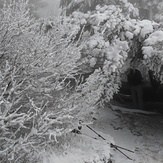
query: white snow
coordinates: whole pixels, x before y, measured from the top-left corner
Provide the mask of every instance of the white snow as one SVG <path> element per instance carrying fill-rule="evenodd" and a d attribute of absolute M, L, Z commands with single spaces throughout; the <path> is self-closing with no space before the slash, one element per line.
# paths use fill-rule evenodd
<path fill-rule="evenodd" d="M 112 106 L 112 109 L 115 111 L 120 111 L 124 113 L 132 114 L 136 113 L 141 114 L 151 115 L 152 114 L 153 115 L 158 114 L 160 113 L 147 111 L 136 109 L 130 109 L 117 106 Z"/>
<path fill-rule="evenodd" d="M 146 39 L 144 43 L 145 43 L 146 47 L 148 45 L 153 45 L 157 43 L 158 42 L 159 42 L 163 41 L 163 31 L 156 31 L 154 32 Z"/>
<path fill-rule="evenodd" d="M 153 23 L 149 20 L 144 19 L 144 20 L 139 21 L 139 23 L 140 27 L 144 28 L 146 26 L 151 26 Z"/>
<path fill-rule="evenodd" d="M 143 111 L 140 110 L 128 109 L 116 106 L 113 106 L 114 111 L 111 111 L 111 109 L 107 108 L 100 110 L 98 116 L 97 115 L 97 120 L 94 125 L 94 128 L 96 128 L 96 130 L 99 130 L 104 133 L 107 134 L 111 135 L 114 139 L 115 144 L 120 146 L 134 151 L 136 153 L 131 153 L 124 150 L 121 150 L 128 156 L 134 160 L 129 160 L 123 155 L 117 151 L 116 150 L 111 151 L 114 157 L 115 163 L 123 163 L 121 162 L 130 163 L 162 163 L 163 159 L 163 151 L 162 153 L 163 145 L 163 138 L 162 140 L 163 132 L 163 128 L 161 123 L 160 125 L 160 123 L 163 118 L 163 117 L 162 117 L 156 113 Z"/>
<path fill-rule="evenodd" d="M 139 25 L 135 25 L 135 31 L 134 29 L 133 34 L 137 36 L 140 32 L 141 28 Z"/>
<path fill-rule="evenodd" d="M 146 56 L 151 57 L 154 52 L 154 50 L 152 46 L 147 46 L 142 48 L 143 52 L 143 54 L 148 55 Z"/>
<path fill-rule="evenodd" d="M 162 125 L 163 121 L 163 117 L 162 117 L 156 113 L 138 110 L 124 108 L 116 106 L 112 106 L 113 110 L 109 108 L 98 109 L 92 116 L 96 119 L 93 124 L 88 124 L 95 131 L 106 139 L 106 141 L 101 139 L 99 136 L 92 131 L 86 126 L 87 124 L 82 124 L 81 135 L 74 137 L 70 147 L 61 155 L 57 155 L 54 151 L 50 156 L 44 159 L 44 163 L 83 163 L 87 162 L 92 163 L 104 163 L 100 157 L 109 158 L 112 154 L 112 158 L 115 163 L 162 163 L 163 159 L 163 138 L 162 140 L 163 133 L 163 129 Z M 134 153 L 129 152 L 125 150 L 118 148 L 132 160 L 130 160 L 120 152 L 110 147 L 110 145 L 106 143 L 112 143 L 121 147 L 134 151 Z"/>
<path fill-rule="evenodd" d="M 97 59 L 98 58 L 94 58 L 94 57 L 90 59 L 90 67 L 94 67 L 96 65 Z"/>
<path fill-rule="evenodd" d="M 98 42 L 96 39 L 92 39 L 94 40 L 90 40 L 89 43 L 89 47 L 92 49 L 97 46 Z"/>
<path fill-rule="evenodd" d="M 128 31 L 125 33 L 125 36 L 129 39 L 133 39 L 134 35 L 134 34 Z"/>
<path fill-rule="evenodd" d="M 132 22 L 130 21 L 125 21 L 123 26 L 125 30 L 130 30 L 132 26 Z"/>
<path fill-rule="evenodd" d="M 99 137 L 84 125 L 83 126 L 81 132 L 83 133 L 81 134 L 72 135 L 72 140 L 66 150 L 64 150 L 64 152 L 59 154 L 56 152 L 52 152 L 52 154 L 48 155 L 43 159 L 43 163 L 85 163 L 87 162 L 92 163 L 96 162 L 97 163 L 102 163 L 103 161 L 102 162 L 103 159 L 107 161 L 110 156 L 110 147 L 106 142 L 99 139 L 97 138 Z M 102 134 L 105 136 L 109 143 L 111 142 L 114 143 L 113 140 L 110 135 L 108 135 Z"/>
<path fill-rule="evenodd" d="M 141 35 L 143 38 L 148 34 L 152 33 L 154 30 L 152 24 L 148 25 L 148 24 L 144 26 L 141 30 Z"/>

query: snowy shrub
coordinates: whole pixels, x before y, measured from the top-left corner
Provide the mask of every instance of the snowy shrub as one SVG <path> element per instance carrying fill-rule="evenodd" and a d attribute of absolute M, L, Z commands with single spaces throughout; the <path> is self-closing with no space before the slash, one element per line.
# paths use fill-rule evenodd
<path fill-rule="evenodd" d="M 143 54 L 143 50 L 151 56 L 153 52 L 147 48 L 143 47 L 144 42 L 153 33 L 160 25 L 156 23 L 148 20 L 142 20 L 134 19 L 130 18 L 130 15 L 138 15 L 138 11 L 130 4 L 126 1 L 120 1 L 117 3 L 121 5 L 97 5 L 94 11 L 92 12 L 89 11 L 85 13 L 80 11 L 76 11 L 71 14 L 67 19 L 68 23 L 72 24 L 79 32 L 75 40 L 79 46 L 85 44 L 81 50 L 81 56 L 80 61 L 88 67 L 95 70 L 93 74 L 89 77 L 84 85 L 82 90 L 86 97 L 85 101 L 92 105 L 96 100 L 96 102 L 100 99 L 108 102 L 119 89 L 121 79 L 120 78 L 122 72 L 122 68 L 127 60 L 128 59 L 130 60 L 134 58 L 137 59 L 142 59 L 147 56 Z M 94 97 L 91 101 L 90 97 Z M 88 96 L 86 95 L 88 92 Z"/>
<path fill-rule="evenodd" d="M 37 20 L 31 15 L 28 6 L 28 2 L 22 0 L 17 1 L 12 1 L 8 4 L 4 4 L 0 17 L 0 42 L 1 40 L 0 53 L 1 70 L 0 73 L 0 145 L 0 159 L 3 162 L 34 162 L 40 160 L 42 150 L 47 150 L 57 146 L 67 140 L 64 136 L 68 133 L 75 123 L 81 110 L 77 105 L 74 105 L 74 97 L 72 97 L 71 92 L 65 85 L 65 80 L 71 78 L 76 72 L 75 68 L 80 55 L 80 46 L 76 47 L 72 42 L 77 31 L 71 29 L 71 26 L 68 27 L 66 23 L 55 18 L 50 20 L 45 20 L 41 19 Z"/>
<path fill-rule="evenodd" d="M 97 6 L 95 11 L 85 13 L 79 12 L 75 12 L 69 17 L 60 18 L 40 19 L 36 20 L 30 13 L 28 3 L 23 0 L 18 1 L 12 1 L 1 9 L 0 22 L 0 65 L 1 69 L 0 74 L 0 141 L 1 145 L 0 150 L 0 159 L 4 162 L 34 162 L 39 160 L 44 152 L 55 149 L 68 148 L 63 146 L 72 137 L 69 134 L 70 130 L 75 126 L 79 119 L 85 119 L 90 121 L 90 112 L 98 103 L 102 104 L 111 100 L 114 94 L 118 92 L 121 83 L 120 74 L 127 58 L 138 57 L 138 50 L 144 41 L 143 50 L 145 54 L 144 57 L 148 55 L 146 61 L 157 55 L 157 61 L 162 62 L 161 48 L 161 44 L 162 40 L 158 40 L 157 36 L 162 32 L 154 33 L 156 24 L 146 20 L 142 21 L 131 19 L 127 13 L 123 13 L 121 7 L 116 5 L 102 6 Z M 90 69 L 92 74 L 84 82 L 77 79 L 86 72 L 90 73 Z M 123 5 L 132 12 L 134 8 L 127 3 L 127 1 L 122 1 Z M 73 83 L 74 82 L 73 89 L 69 89 Z M 97 162 L 101 159 L 98 155 Z M 153 52 L 150 51 L 153 47 Z"/>
<path fill-rule="evenodd" d="M 123 41 L 122 36 L 122 30 L 124 31 L 125 26 L 127 21 L 125 17 L 126 15 L 122 13 L 121 7 L 114 5 L 102 6 L 97 6 L 95 12 L 89 12 L 85 13 L 74 11 L 67 20 L 70 23 L 75 27 L 78 26 L 80 33 L 77 38 L 77 44 L 80 45 L 85 44 L 81 50 L 81 56 L 80 61 L 92 69 L 96 69 L 92 75 L 86 80 L 86 83 L 81 86 L 81 91 L 84 96 L 82 98 L 91 106 L 99 101 L 105 101 L 109 102 L 112 98 L 114 94 L 118 91 L 120 84 L 120 77 L 121 69 L 124 63 L 128 56 L 129 46 L 128 42 L 134 37 L 130 30 L 130 35 L 129 39 L 125 38 Z M 131 27 L 128 24 L 128 37 L 129 35 L 129 31 Z M 84 18 L 84 24 L 79 21 Z"/>
<path fill-rule="evenodd" d="M 21 80 L 20 76 L 14 68 L 7 65 L 3 72 L 1 72 L 0 87 L 1 91 L 0 98 L 0 140 L 1 145 L 0 152 L 0 157 L 3 162 L 33 162 L 40 159 L 42 150 L 50 150 L 54 145 L 54 148 L 60 144 L 66 141 L 67 137 L 63 137 L 75 126 L 74 115 L 77 120 L 80 112 L 79 108 L 73 104 L 74 100 L 68 93 L 65 89 L 62 89 L 61 83 L 57 81 L 52 84 L 48 85 L 50 81 L 42 81 L 49 78 L 46 77 L 33 79 L 28 77 Z M 35 82 L 35 85 L 33 85 L 29 82 Z M 8 79 L 11 83 L 6 83 Z"/>

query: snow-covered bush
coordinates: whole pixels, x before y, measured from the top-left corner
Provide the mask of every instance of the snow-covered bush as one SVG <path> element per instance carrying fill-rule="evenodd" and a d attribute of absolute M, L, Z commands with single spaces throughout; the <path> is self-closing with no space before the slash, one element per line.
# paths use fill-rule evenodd
<path fill-rule="evenodd" d="M 65 89 L 62 89 L 61 83 L 57 81 L 50 84 L 49 77 L 39 77 L 34 79 L 28 76 L 23 78 L 19 78 L 22 77 L 12 66 L 7 65 L 3 72 L 1 72 L 0 87 L 1 91 L 0 98 L 0 141 L 1 145 L 0 152 L 0 157 L 3 162 L 31 162 L 38 161 L 41 157 L 41 153 L 43 149 L 50 150 L 54 145 L 54 148 L 67 140 L 67 137 L 63 137 L 75 126 L 74 115 L 77 120 L 78 116 L 81 110 L 75 105 L 73 105 L 74 99 L 69 95 Z M 38 82 L 32 84 L 31 82 Z M 6 81 L 10 81 L 9 83 Z"/>
<path fill-rule="evenodd" d="M 66 17 L 66 21 L 74 26 L 79 32 L 75 40 L 78 45 L 83 45 L 83 48 L 81 50 L 81 56 L 80 60 L 83 64 L 87 65 L 88 69 L 95 69 L 94 73 L 88 78 L 82 90 L 86 96 L 85 102 L 86 100 L 90 104 L 94 103 L 98 99 L 103 99 L 108 102 L 118 90 L 120 85 L 120 76 L 122 72 L 122 68 L 127 60 L 127 59 L 132 60 L 133 58 L 138 59 L 143 59 L 143 51 L 142 47 L 146 38 L 156 30 L 160 25 L 149 20 L 144 20 L 134 19 L 129 16 L 135 13 L 135 17 L 138 13 L 137 10 L 126 1 L 119 1 L 118 5 L 97 5 L 94 11 L 89 11 L 85 13 L 80 11 L 75 11 L 68 17 Z M 126 6 L 126 10 L 124 12 L 124 6 Z M 88 96 L 85 94 L 88 93 Z M 143 65 L 140 66 L 143 67 Z"/>
<path fill-rule="evenodd" d="M 94 11 L 85 13 L 78 11 L 73 12 L 70 16 L 66 18 L 67 22 L 72 24 L 80 32 L 77 36 L 76 41 L 79 46 L 83 44 L 83 48 L 81 50 L 81 56 L 80 61 L 92 69 L 98 69 L 89 77 L 84 85 L 84 89 L 82 90 L 86 96 L 86 102 L 88 99 L 88 103 L 91 104 L 96 101 L 96 103 L 100 99 L 108 102 L 118 90 L 120 85 L 120 79 L 121 69 L 124 63 L 128 56 L 128 52 L 132 45 L 131 43 L 133 38 L 137 36 L 142 30 L 139 24 L 139 32 L 135 25 L 139 22 L 135 19 L 131 19 L 130 16 L 129 11 L 123 12 L 123 5 L 127 5 L 127 0 L 126 2 L 122 2 L 121 6 L 117 5 L 106 5 L 102 6 L 98 5 Z M 127 12 L 129 14 L 126 16 Z"/>
<path fill-rule="evenodd" d="M 0 63 L 1 68 L 0 75 L 0 123 L 1 127 L 0 138 L 1 147 L 0 148 L 0 158 L 5 162 L 31 162 L 40 158 L 43 147 L 46 151 L 53 146 L 55 147 L 62 146 L 65 141 L 66 135 L 79 119 L 87 118 L 91 109 L 101 102 L 108 102 L 119 89 L 121 69 L 127 58 L 137 57 L 138 50 L 133 49 L 136 45 L 136 49 L 139 44 L 134 44 L 137 41 L 149 43 L 148 39 L 158 34 L 154 33 L 156 24 L 146 20 L 140 21 L 131 18 L 122 12 L 120 7 L 115 5 L 103 6 L 104 7 L 97 6 L 95 11 L 85 13 L 79 12 L 75 12 L 69 17 L 57 19 L 56 18 L 36 20 L 29 12 L 28 1 L 18 0 L 5 5 L 1 10 L 0 21 Z M 85 64 L 87 72 L 90 69 L 95 71 L 86 79 L 86 82 L 78 85 L 73 89 L 68 89 L 65 84 L 71 82 L 71 79 L 76 80 L 76 76 L 80 76 L 79 72 L 84 66 Z M 145 51 L 149 51 L 147 47 Z"/>
<path fill-rule="evenodd" d="M 75 68 L 80 55 L 80 46 L 76 47 L 72 42 L 77 31 L 72 30 L 65 22 L 55 18 L 50 20 L 36 20 L 30 13 L 28 4 L 29 3 L 23 0 L 12 1 L 8 4 L 4 4 L 3 10 L 1 8 L 0 21 L 0 60 L 1 64 L 0 79 L 0 142 L 0 159 L 3 162 L 34 162 L 40 160 L 42 150 L 47 150 L 53 146 L 55 147 L 67 140 L 63 138 L 75 124 L 74 119 L 77 120 L 81 109 L 74 104 L 74 99 L 66 86 L 65 88 L 65 80 L 71 78 L 76 72 Z"/>

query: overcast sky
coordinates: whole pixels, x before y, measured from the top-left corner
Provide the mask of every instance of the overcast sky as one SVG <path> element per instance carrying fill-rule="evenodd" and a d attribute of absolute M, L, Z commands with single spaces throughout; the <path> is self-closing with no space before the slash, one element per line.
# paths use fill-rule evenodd
<path fill-rule="evenodd" d="M 60 0 L 44 0 L 49 4 L 47 6 L 41 9 L 40 8 L 38 12 L 39 16 L 43 17 L 47 17 L 55 15 L 57 15 L 59 11 L 59 4 Z"/>

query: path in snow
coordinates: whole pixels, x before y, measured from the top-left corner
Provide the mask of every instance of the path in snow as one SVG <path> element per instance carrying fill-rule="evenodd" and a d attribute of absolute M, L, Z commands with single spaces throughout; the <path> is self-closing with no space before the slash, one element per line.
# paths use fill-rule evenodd
<path fill-rule="evenodd" d="M 126 110 L 123 113 L 123 109 L 120 111 L 113 111 L 108 108 L 104 108 L 106 109 L 99 109 L 97 114 L 96 116 L 97 120 L 95 122 L 92 126 L 93 128 L 102 133 L 111 135 L 114 138 L 115 144 L 126 148 L 135 151 L 135 153 L 134 154 L 124 151 L 122 151 L 134 160 L 131 160 L 128 159 L 117 151 L 112 150 L 114 156 L 115 162 L 116 163 L 133 163 L 131 162 L 138 163 L 163 163 L 163 116 L 161 115 L 153 114 L 155 115 L 149 115 L 151 114 L 146 115 L 145 113 L 140 111 L 141 114 L 136 113 L 136 111 Z"/>

